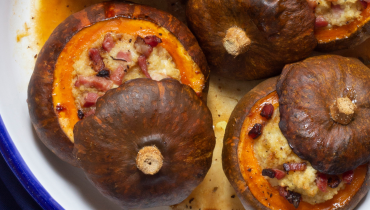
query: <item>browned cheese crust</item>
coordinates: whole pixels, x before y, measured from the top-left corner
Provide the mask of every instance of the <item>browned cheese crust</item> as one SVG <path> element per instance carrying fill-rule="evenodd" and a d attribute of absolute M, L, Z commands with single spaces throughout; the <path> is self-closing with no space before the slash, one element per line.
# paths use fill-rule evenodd
<path fill-rule="evenodd" d="M 284 68 L 283 72 L 277 85 L 277 90 L 279 97 L 281 120 L 279 124 L 281 131 L 287 139 L 290 146 L 299 157 L 310 162 L 315 169 L 326 174 L 340 174 L 353 169 L 362 164 L 367 163 L 370 159 L 370 100 L 370 70 L 357 59 L 330 55 L 313 57 L 297 63 L 288 65 Z M 330 108 L 336 99 L 347 97 L 357 106 L 352 121 L 346 125 L 334 121 L 330 113 Z"/>
<path fill-rule="evenodd" d="M 28 104 L 31 120 L 38 135 L 42 142 L 60 158 L 65 161 L 73 165 L 76 165 L 75 159 L 72 154 L 73 144 L 62 130 L 59 124 L 56 112 L 55 112 L 52 99 L 52 90 L 53 86 L 55 65 L 60 54 L 67 43 L 74 35 L 84 28 L 105 20 L 121 17 L 131 19 L 147 20 L 165 28 L 173 34 L 182 44 L 194 61 L 200 68 L 207 82 L 203 92 L 203 101 L 207 98 L 209 71 L 206 60 L 195 38 L 187 27 L 181 22 L 168 13 L 149 7 L 141 5 L 118 2 L 104 2 L 87 8 L 70 16 L 57 27 L 53 32 L 38 55 L 34 71 L 29 84 L 28 91 Z"/>
<path fill-rule="evenodd" d="M 250 80 L 264 78 L 271 76 L 278 75 L 285 64 L 294 62 L 309 56 L 311 52 L 315 47 L 317 43 L 314 33 L 314 26 L 315 16 L 313 11 L 308 5 L 306 1 L 288 0 L 275 1 L 263 0 L 225 0 L 221 1 L 201 0 L 189 0 L 187 7 L 187 14 L 188 24 L 198 39 L 199 43 L 204 51 L 211 69 L 215 72 L 225 77 L 240 80 Z M 251 42 L 242 53 L 236 56 L 229 54 L 223 45 L 223 41 L 229 28 L 237 27 L 243 30 Z"/>
<path fill-rule="evenodd" d="M 266 96 L 271 92 L 275 91 L 276 87 L 277 77 L 273 77 L 261 83 L 245 95 L 238 103 L 234 109 L 230 117 L 225 133 L 223 143 L 222 159 L 223 163 L 223 169 L 228 179 L 235 190 L 238 196 L 245 207 L 252 205 L 257 209 L 268 209 L 257 200 L 250 191 L 240 171 L 239 165 L 238 154 L 237 150 L 240 139 L 241 132 L 242 126 L 246 117 L 250 114 L 250 110 L 257 101 Z"/>
<path fill-rule="evenodd" d="M 75 142 L 75 152 L 80 167 L 84 170 L 88 178 L 99 190 L 103 194 L 125 208 L 144 208 L 177 204 L 186 198 L 198 184 L 202 181 L 211 165 L 213 150 L 215 146 L 215 136 L 213 131 L 211 114 L 205 103 L 200 99 L 191 88 L 171 79 L 165 79 L 159 82 L 147 79 L 135 79 L 121 85 L 119 88 L 110 90 L 102 97 L 98 99 L 96 113 L 77 123 L 74 128 Z M 163 157 L 163 167 L 154 175 L 146 175 L 137 168 L 135 160 L 140 149 L 145 146 L 154 146 L 159 149 Z"/>

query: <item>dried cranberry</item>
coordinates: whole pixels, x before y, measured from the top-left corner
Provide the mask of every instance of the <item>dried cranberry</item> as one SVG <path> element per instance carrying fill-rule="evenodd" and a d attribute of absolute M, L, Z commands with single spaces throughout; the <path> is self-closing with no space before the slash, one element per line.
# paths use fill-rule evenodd
<path fill-rule="evenodd" d="M 95 48 L 91 48 L 90 50 L 89 48 L 89 57 L 92 62 L 92 66 L 95 71 L 98 72 L 104 69 L 105 65 L 103 59 L 100 54 L 100 52 L 99 50 Z"/>
<path fill-rule="evenodd" d="M 363 0 L 360 0 L 360 2 L 362 6 L 363 10 L 367 8 L 367 2 Z"/>
<path fill-rule="evenodd" d="M 350 184 L 352 182 L 354 175 L 354 174 L 353 170 L 352 170 L 345 172 L 342 176 L 343 180 L 346 184 Z"/>
<path fill-rule="evenodd" d="M 301 200 L 302 200 L 301 194 L 291 191 L 288 191 L 288 195 L 285 197 L 288 201 L 289 203 L 293 204 L 295 208 L 298 208 L 299 205 Z"/>
<path fill-rule="evenodd" d="M 319 173 L 317 178 L 316 181 L 317 186 L 322 192 L 326 192 L 327 191 L 328 179 L 326 175 L 321 173 Z"/>
<path fill-rule="evenodd" d="M 293 204 L 295 208 L 298 208 L 299 205 L 301 200 L 302 200 L 301 194 L 297 193 L 292 191 L 286 190 L 286 188 L 280 186 L 279 189 L 279 195 L 287 199 L 289 203 Z"/>
<path fill-rule="evenodd" d="M 288 172 L 289 171 L 302 171 L 306 170 L 307 165 L 308 164 L 304 162 L 302 163 L 284 163 L 283 166 L 284 170 Z"/>
<path fill-rule="evenodd" d="M 271 178 L 277 178 L 279 180 L 285 177 L 286 173 L 278 169 L 263 169 L 262 171 L 262 175 L 265 176 L 267 176 Z"/>
<path fill-rule="evenodd" d="M 96 75 L 96 76 L 101 77 L 103 77 L 108 78 L 110 75 L 110 71 L 108 70 L 103 70 L 99 71 Z"/>
<path fill-rule="evenodd" d="M 57 104 L 56 107 L 56 111 L 59 112 L 66 110 L 66 108 L 60 104 Z"/>
<path fill-rule="evenodd" d="M 113 38 L 111 34 L 109 33 L 105 35 L 102 45 L 102 47 L 105 51 L 110 52 L 111 50 L 115 45 L 114 39 Z"/>
<path fill-rule="evenodd" d="M 265 104 L 264 107 L 263 106 L 261 113 L 259 114 L 267 119 L 271 119 L 272 116 L 274 111 L 274 106 L 271 104 Z"/>
<path fill-rule="evenodd" d="M 253 139 L 255 139 L 259 137 L 262 133 L 262 125 L 258 123 L 257 122 L 249 132 L 248 135 L 249 136 Z"/>
<path fill-rule="evenodd" d="M 330 176 L 328 179 L 328 186 L 332 188 L 334 188 L 338 187 L 341 181 L 342 180 L 338 177 L 340 176 L 337 176 L 333 175 L 335 176 Z"/>
<path fill-rule="evenodd" d="M 270 169 L 263 169 L 262 171 L 262 175 L 265 176 L 267 176 L 271 178 L 275 178 L 276 172 L 274 170 Z"/>
<path fill-rule="evenodd" d="M 78 113 L 77 114 L 79 119 L 83 119 L 84 117 L 84 112 L 83 114 L 82 110 L 78 110 Z"/>

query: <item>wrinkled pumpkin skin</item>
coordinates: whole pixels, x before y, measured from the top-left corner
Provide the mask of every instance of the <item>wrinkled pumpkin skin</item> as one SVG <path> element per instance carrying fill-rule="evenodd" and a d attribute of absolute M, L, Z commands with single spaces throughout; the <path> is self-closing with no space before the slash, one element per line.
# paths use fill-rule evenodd
<path fill-rule="evenodd" d="M 367 162 L 370 160 L 370 109 L 369 93 L 370 87 L 370 69 L 368 68 L 357 59 L 331 55 L 325 55 L 310 58 L 298 63 L 287 65 L 284 69 L 280 79 L 277 85 L 277 92 L 279 96 L 281 119 L 279 125 L 282 132 L 287 139 L 290 146 L 299 157 L 310 162 L 315 169 L 326 174 L 341 174 Z M 354 91 L 355 96 L 349 98 L 356 101 L 356 106 L 355 115 L 352 120 L 348 125 L 343 125 L 334 121 L 330 113 L 330 107 L 337 98 L 345 97 Z"/>
<path fill-rule="evenodd" d="M 199 66 L 207 81 L 209 76 L 209 70 L 207 66 L 206 60 L 195 38 L 184 24 L 169 14 L 153 8 L 141 5 L 116 2 L 104 2 L 87 8 L 70 16 L 57 27 L 53 32 L 38 55 L 34 71 L 29 84 L 28 91 L 28 104 L 31 120 L 36 132 L 43 143 L 61 159 L 73 165 L 76 165 L 76 161 L 72 154 L 73 144 L 62 130 L 58 121 L 57 114 L 53 108 L 52 93 L 55 65 L 60 54 L 67 43 L 73 36 L 84 28 L 105 20 L 121 17 L 132 19 L 147 20 L 165 28 L 174 34 L 182 44 L 194 61 Z M 207 99 L 208 82 L 206 82 L 206 86 L 203 91 L 203 100 Z"/>
<path fill-rule="evenodd" d="M 189 0 L 187 7 L 187 18 L 189 27 L 194 33 L 208 60 L 211 70 L 222 76 L 233 79 L 242 80 L 251 80 L 264 78 L 276 75 L 280 73 L 285 64 L 294 62 L 309 56 L 311 52 L 315 47 L 317 43 L 314 33 L 314 26 L 315 16 L 312 9 L 310 9 L 306 1 L 288 0 L 277 1 L 261 0 Z M 243 53 L 235 57 L 226 51 L 222 41 L 225 36 L 228 29 L 234 25 L 244 30 L 252 42 L 247 50 Z"/>
<path fill-rule="evenodd" d="M 212 155 L 215 144 L 215 138 L 211 113 L 203 101 L 199 99 L 193 90 L 189 87 L 171 79 L 166 79 L 159 82 L 147 79 L 136 79 L 125 83 L 118 88 L 110 90 L 102 97 L 98 99 L 96 113 L 77 123 L 74 128 L 75 142 L 75 152 L 80 167 L 84 170 L 89 180 L 106 196 L 126 208 L 145 208 L 157 206 L 164 206 L 176 204 L 184 200 L 203 179 L 212 163 Z M 156 175 L 146 175 L 137 168 L 135 161 L 138 152 L 142 147 L 156 145 L 164 157 L 163 166 Z"/>
<path fill-rule="evenodd" d="M 245 180 L 240 170 L 238 155 L 238 146 L 240 141 L 241 131 L 244 122 L 250 113 L 251 109 L 255 103 L 269 94 L 276 90 L 276 85 L 279 77 L 275 77 L 264 81 L 258 85 L 244 96 L 238 103 L 232 113 L 226 129 L 223 144 L 222 160 L 223 162 L 223 169 L 228 179 L 235 190 L 238 196 L 246 209 L 250 209 L 251 204 L 254 209 L 262 210 L 266 210 L 270 209 L 260 203 L 253 195 L 248 186 L 248 184 Z M 365 180 L 356 194 L 350 200 L 346 205 L 341 208 L 336 208 L 341 210 L 354 209 L 361 200 L 367 193 L 370 187 L 370 164 L 368 164 Z"/>

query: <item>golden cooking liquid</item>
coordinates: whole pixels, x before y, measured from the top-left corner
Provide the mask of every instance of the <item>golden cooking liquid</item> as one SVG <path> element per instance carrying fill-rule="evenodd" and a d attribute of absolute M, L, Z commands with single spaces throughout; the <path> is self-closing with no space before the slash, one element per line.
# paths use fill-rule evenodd
<path fill-rule="evenodd" d="M 32 15 L 34 22 L 34 28 L 37 42 L 39 47 L 41 48 L 49 37 L 55 28 L 65 19 L 70 15 L 83 9 L 88 6 L 104 1 L 102 0 L 35 0 L 35 8 Z"/>

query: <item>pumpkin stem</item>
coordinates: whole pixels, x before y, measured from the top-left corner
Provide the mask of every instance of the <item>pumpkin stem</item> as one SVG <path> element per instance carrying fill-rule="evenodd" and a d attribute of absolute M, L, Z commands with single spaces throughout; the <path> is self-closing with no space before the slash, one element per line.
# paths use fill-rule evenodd
<path fill-rule="evenodd" d="M 344 97 L 346 98 L 337 98 L 334 102 L 330 107 L 330 111 L 331 117 L 335 122 L 345 125 L 349 124 L 353 118 L 355 112 L 356 106 L 348 97 Z"/>
<path fill-rule="evenodd" d="M 250 45 L 251 41 L 246 34 L 245 31 L 238 27 L 232 27 L 227 30 L 226 35 L 223 40 L 223 45 L 228 53 L 234 56 L 235 57 L 244 52 L 247 50 L 249 45 Z"/>
<path fill-rule="evenodd" d="M 163 164 L 163 157 L 161 153 L 157 147 L 153 146 L 147 146 L 142 148 L 141 148 L 137 155 L 136 160 L 136 164 L 138 169 L 142 171 L 145 174 L 149 175 L 153 175 L 157 173 L 161 168 Z"/>

